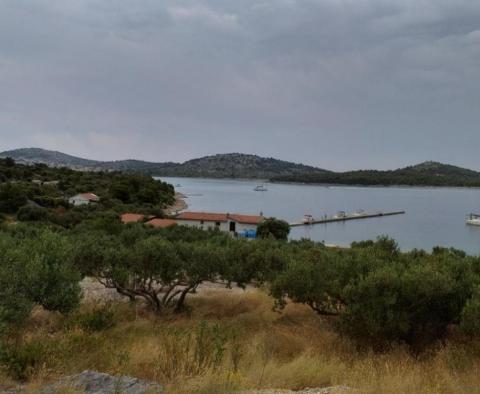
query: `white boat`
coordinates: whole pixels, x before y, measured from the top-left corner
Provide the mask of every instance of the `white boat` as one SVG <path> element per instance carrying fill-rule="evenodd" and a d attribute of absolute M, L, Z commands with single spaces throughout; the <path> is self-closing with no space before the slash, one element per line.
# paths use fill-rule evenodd
<path fill-rule="evenodd" d="M 252 190 L 257 191 L 268 191 L 268 190 L 262 183 L 262 185 L 258 185 Z"/>
<path fill-rule="evenodd" d="M 311 224 L 315 221 L 314 220 L 313 216 L 309 214 L 305 214 L 303 219 L 302 220 L 303 223 L 307 224 Z"/>
<path fill-rule="evenodd" d="M 345 211 L 340 211 L 336 213 L 333 217 L 335 219 L 342 219 L 346 217 L 347 216 Z"/>
<path fill-rule="evenodd" d="M 467 216 L 466 224 L 471 225 L 480 226 L 480 215 L 475 214 L 471 214 Z"/>

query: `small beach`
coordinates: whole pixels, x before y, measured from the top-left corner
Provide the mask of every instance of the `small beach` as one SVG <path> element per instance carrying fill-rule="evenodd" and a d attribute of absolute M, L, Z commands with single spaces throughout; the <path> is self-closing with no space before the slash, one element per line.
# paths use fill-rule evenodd
<path fill-rule="evenodd" d="M 175 196 L 175 202 L 170 206 L 164 209 L 164 214 L 169 215 L 175 214 L 188 208 L 188 205 L 185 200 L 188 197 L 183 194 L 176 191 Z"/>

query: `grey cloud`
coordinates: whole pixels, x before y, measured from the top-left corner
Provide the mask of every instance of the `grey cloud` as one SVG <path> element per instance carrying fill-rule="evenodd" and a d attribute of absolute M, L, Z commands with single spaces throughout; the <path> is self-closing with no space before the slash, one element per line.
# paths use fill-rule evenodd
<path fill-rule="evenodd" d="M 480 100 L 480 5 L 470 1 L 420 0 L 393 1 L 387 0 L 243 0 L 170 0 L 161 2 L 152 0 L 4 0 L 0 17 L 0 149 L 36 144 L 94 158 L 113 158 L 135 157 L 153 160 L 182 160 L 205 154 L 234 151 L 252 152 L 337 169 L 368 167 L 390 168 L 434 158 L 480 169 L 475 157 L 480 136 L 478 132 Z"/>

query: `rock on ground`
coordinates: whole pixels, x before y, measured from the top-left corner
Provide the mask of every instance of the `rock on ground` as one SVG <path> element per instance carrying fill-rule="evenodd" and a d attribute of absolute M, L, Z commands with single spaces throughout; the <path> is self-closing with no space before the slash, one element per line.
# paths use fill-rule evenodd
<path fill-rule="evenodd" d="M 85 371 L 79 374 L 63 378 L 57 382 L 44 388 L 39 391 L 40 394 L 57 394 L 66 390 L 75 390 L 75 392 L 90 394 L 158 394 L 163 393 L 163 387 L 159 384 L 125 376 L 118 377 L 102 373 L 91 371 Z"/>

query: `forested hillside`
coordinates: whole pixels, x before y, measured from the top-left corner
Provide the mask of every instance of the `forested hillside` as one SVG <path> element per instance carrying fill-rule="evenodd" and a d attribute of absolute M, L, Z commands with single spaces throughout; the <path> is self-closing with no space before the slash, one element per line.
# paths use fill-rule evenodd
<path fill-rule="evenodd" d="M 271 158 L 266 158 L 254 155 L 235 153 L 213 155 L 187 161 L 183 163 L 165 162 L 156 163 L 138 160 L 98 161 L 84 159 L 57 152 L 34 148 L 27 148 L 8 151 L 0 153 L 0 157 L 10 157 L 25 163 L 42 163 L 52 166 L 60 166 L 91 171 L 113 171 L 134 172 L 157 176 L 211 177 L 216 178 L 253 178 L 266 179 L 276 176 L 283 176 L 307 173 L 326 173 L 327 171 L 310 166 L 303 165 Z"/>
<path fill-rule="evenodd" d="M 85 217 L 94 213 L 97 215 L 111 212 L 115 213 L 130 210 L 161 215 L 161 209 L 174 202 L 174 187 L 164 182 L 157 181 L 148 176 L 139 174 L 127 174 L 119 172 L 88 172 L 76 171 L 66 168 L 53 168 L 43 164 L 28 165 L 18 164 L 12 159 L 0 159 L 0 215 L 9 215 L 25 221 L 45 220 L 68 227 L 78 223 Z M 94 193 L 100 198 L 99 202 L 89 207 L 71 207 L 67 200 L 77 193 Z"/>
<path fill-rule="evenodd" d="M 417 165 L 389 171 L 369 170 L 363 170 L 338 173 L 334 172 L 316 173 L 305 173 L 297 175 L 281 176 L 273 177 L 271 181 L 328 184 L 363 185 L 386 185 L 439 186 L 480 187 L 480 172 L 475 171 L 454 166 L 430 161 Z"/>
<path fill-rule="evenodd" d="M 54 167 L 66 167 L 77 170 L 103 172 L 118 171 L 129 173 L 137 173 L 154 176 L 198 177 L 213 178 L 234 178 L 267 179 L 277 182 L 288 182 L 330 184 L 361 185 L 388 185 L 438 186 L 480 187 L 480 172 L 446 164 L 430 161 L 416 165 L 394 170 L 359 170 L 343 172 L 335 172 L 310 166 L 254 155 L 235 153 L 213 155 L 190 160 L 183 163 L 168 162 L 158 163 L 139 160 L 101 161 L 84 159 L 57 152 L 34 148 L 7 151 L 0 153 L 0 157 L 10 157 L 25 164 L 41 163 Z"/>

